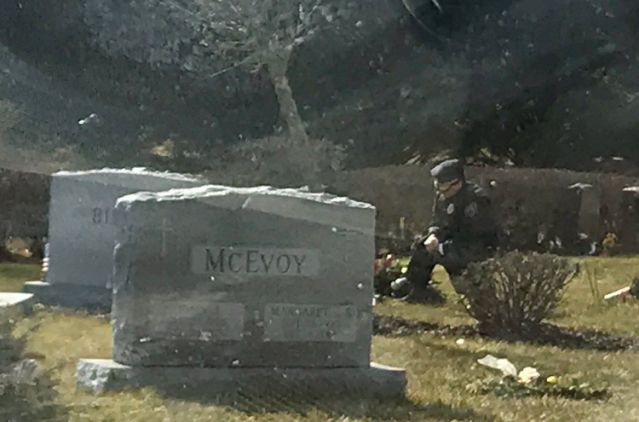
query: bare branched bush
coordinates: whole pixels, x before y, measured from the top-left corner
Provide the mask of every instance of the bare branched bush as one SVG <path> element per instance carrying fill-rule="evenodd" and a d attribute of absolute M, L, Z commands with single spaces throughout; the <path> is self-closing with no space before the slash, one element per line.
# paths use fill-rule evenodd
<path fill-rule="evenodd" d="M 537 333 L 543 321 L 557 307 L 563 295 L 565 288 L 577 271 L 577 266 L 562 257 L 546 254 L 525 254 L 518 252 L 510 252 L 505 255 L 482 262 L 470 264 L 465 273 L 460 276 L 457 283 L 462 286 L 468 302 L 467 309 L 470 315 L 478 321 L 481 329 L 485 334 L 503 337 L 526 338 Z"/>

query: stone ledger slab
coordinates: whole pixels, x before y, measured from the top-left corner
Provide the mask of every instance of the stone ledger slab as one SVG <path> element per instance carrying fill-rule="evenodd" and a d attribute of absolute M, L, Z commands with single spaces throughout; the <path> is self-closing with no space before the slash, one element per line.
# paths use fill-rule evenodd
<path fill-rule="evenodd" d="M 375 364 L 360 368 L 209 368 L 183 367 L 134 367 L 120 364 L 112 360 L 84 359 L 77 364 L 77 387 L 97 394 L 107 391 L 116 391 L 128 388 L 156 387 L 172 391 L 179 391 L 186 388 L 201 390 L 211 395 L 232 393 L 240 390 L 289 392 L 307 395 L 323 395 L 389 398 L 402 396 L 405 392 L 406 378 L 404 370 Z"/>
<path fill-rule="evenodd" d="M 109 310 L 111 302 L 111 292 L 110 288 L 113 265 L 113 249 L 120 217 L 114 208 L 118 197 L 140 191 L 159 191 L 197 186 L 205 184 L 203 180 L 183 174 L 150 171 L 143 169 L 101 169 L 87 171 L 54 173 L 52 177 L 49 216 L 49 266 L 45 281 L 28 282 L 23 290 L 34 294 L 40 303 L 77 308 L 95 308 Z"/>
<path fill-rule="evenodd" d="M 34 298 L 32 294 L 20 293 L 0 293 L 0 318 L 9 318 L 23 315 L 30 312 L 34 303 Z"/>

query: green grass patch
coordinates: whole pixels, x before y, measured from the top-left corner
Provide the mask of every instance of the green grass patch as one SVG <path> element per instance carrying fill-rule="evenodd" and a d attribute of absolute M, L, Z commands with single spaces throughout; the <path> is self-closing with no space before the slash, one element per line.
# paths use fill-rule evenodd
<path fill-rule="evenodd" d="M 23 356 L 37 359 L 45 369 L 51 382 L 53 393 L 48 404 L 67 420 L 74 421 L 278 421 L 448 421 L 457 420 L 480 421 L 566 421 L 639 420 L 639 398 L 636 393 L 639 377 L 639 359 L 634 351 L 612 352 L 566 349 L 522 343 L 506 343 L 479 337 L 466 338 L 462 344 L 458 338 L 429 334 L 417 334 L 394 338 L 375 335 L 373 342 L 373 360 L 379 363 L 406 368 L 409 380 L 407 400 L 399 402 L 381 402 L 361 400 L 296 403 L 285 398 L 237 397 L 225 400 L 208 397 L 180 398 L 168 397 L 152 388 L 94 396 L 75 389 L 75 364 L 79 358 L 109 358 L 111 354 L 111 331 L 108 318 L 42 309 L 16 324 L 13 335 L 24 340 Z M 606 388 L 611 395 L 610 399 L 582 401 L 563 396 L 490 394 L 478 392 L 471 387 L 478 382 L 496 379 L 494 372 L 479 365 L 476 361 L 488 353 L 509 359 L 520 369 L 526 366 L 536 367 L 540 372 L 583 381 L 597 388 Z M 633 302 L 604 305 L 594 300 L 586 276 L 580 275 L 571 284 L 560 308 L 551 322 L 566 326 L 590 328 L 628 336 L 639 336 L 639 303 Z M 445 273 L 440 271 L 435 275 L 450 298 L 446 306 L 437 308 L 385 301 L 375 308 L 378 314 L 450 325 L 472 324 L 461 305 L 457 303 Z M 599 289 L 602 294 L 628 284 L 639 268 L 639 258 L 588 259 L 597 268 Z M 3 283 L 7 283 L 5 274 L 13 272 L 16 286 L 33 277 L 28 268 L 9 270 L 0 265 Z M 11 404 L 0 412 L 11 416 Z"/>
<path fill-rule="evenodd" d="M 5 263 L 0 264 L 0 292 L 21 292 L 25 281 L 32 281 L 39 280 L 41 268 L 39 265 L 31 264 Z"/>

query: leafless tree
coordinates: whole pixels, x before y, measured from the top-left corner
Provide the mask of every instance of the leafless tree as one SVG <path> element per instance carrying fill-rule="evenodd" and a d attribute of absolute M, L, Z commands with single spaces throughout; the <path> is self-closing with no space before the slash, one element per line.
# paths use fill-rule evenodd
<path fill-rule="evenodd" d="M 287 72 L 292 54 L 296 47 L 306 42 L 317 33 L 321 26 L 333 23 L 336 17 L 333 9 L 326 0 L 201 0 L 200 11 L 206 15 L 206 25 L 201 45 L 206 48 L 213 47 L 218 55 L 224 58 L 230 66 L 218 71 L 218 74 L 237 67 L 248 68 L 255 71 L 265 69 L 270 77 L 278 100 L 282 122 L 286 124 L 290 137 L 294 140 L 304 142 L 308 141 L 308 135 L 301 117 L 287 76 Z"/>

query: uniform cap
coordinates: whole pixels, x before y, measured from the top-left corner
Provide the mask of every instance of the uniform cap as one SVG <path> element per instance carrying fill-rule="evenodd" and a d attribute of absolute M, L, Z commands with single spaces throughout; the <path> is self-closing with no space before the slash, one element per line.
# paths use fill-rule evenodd
<path fill-rule="evenodd" d="M 431 169 L 431 176 L 435 179 L 440 183 L 446 183 L 458 179 L 464 179 L 464 171 L 462 163 L 457 159 L 452 159 L 444 161 Z"/>

